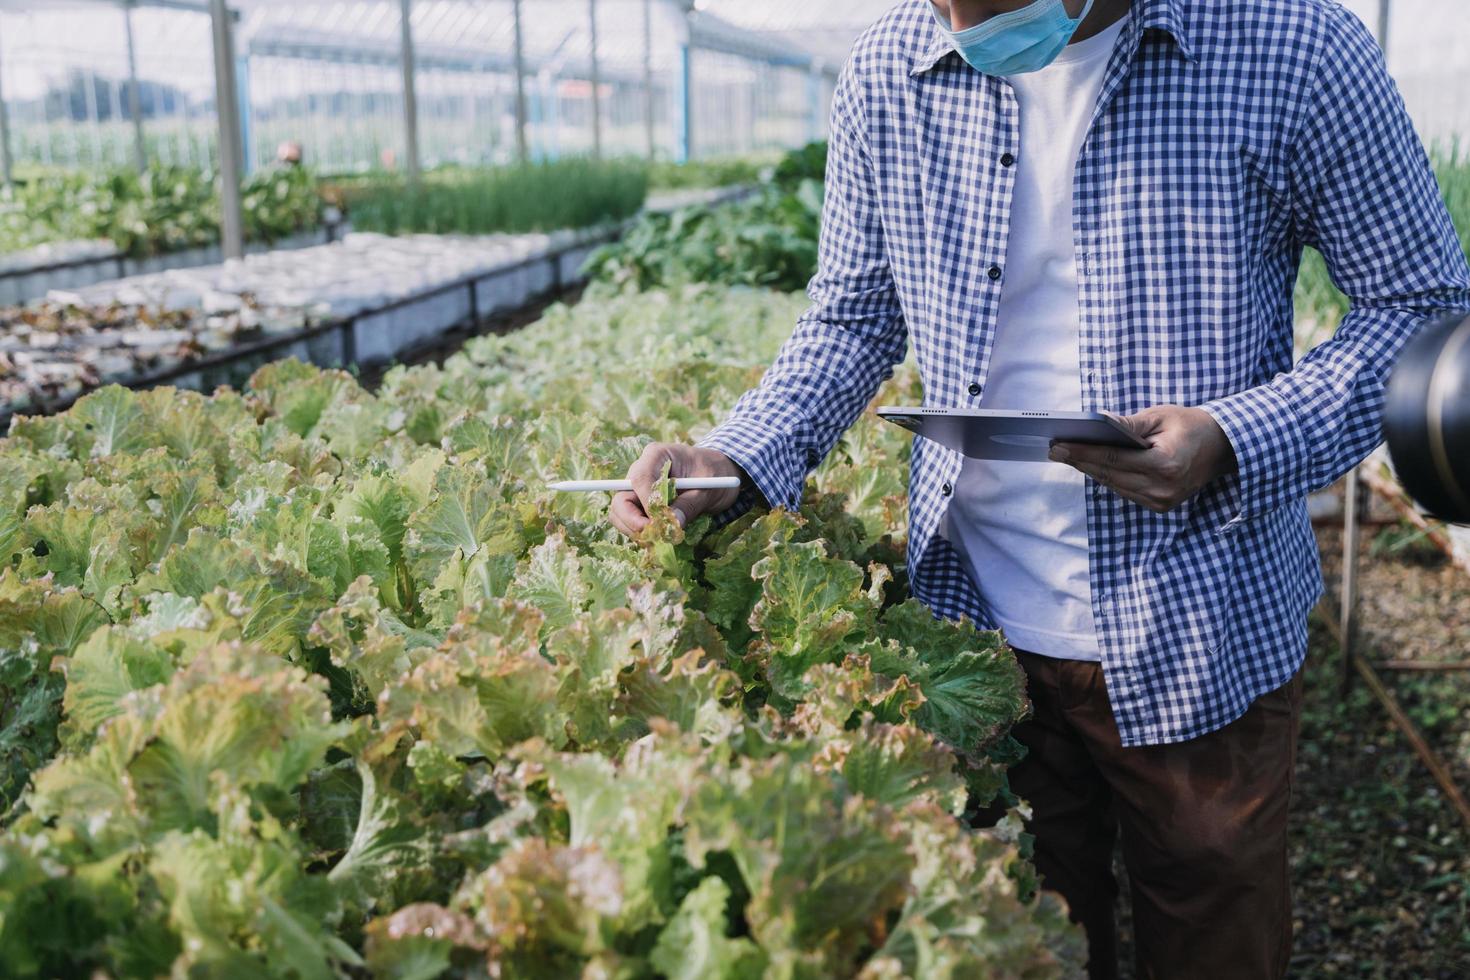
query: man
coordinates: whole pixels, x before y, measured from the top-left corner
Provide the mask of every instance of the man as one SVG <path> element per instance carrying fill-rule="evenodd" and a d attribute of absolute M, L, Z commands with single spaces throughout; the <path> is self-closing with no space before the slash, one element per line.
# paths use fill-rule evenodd
<path fill-rule="evenodd" d="M 1056 445 L 1050 463 L 974 462 L 919 438 L 912 453 L 909 570 L 914 593 L 941 615 L 1004 628 L 1027 674 L 1035 716 L 1015 731 L 1031 752 L 1012 772 L 1012 787 L 1032 803 L 1037 867 L 1088 931 L 1092 977 L 1116 974 L 1111 851 L 1120 832 L 1132 887 L 1139 976 L 1261 978 L 1285 974 L 1291 937 L 1285 842 L 1308 614 L 1322 587 L 1305 495 L 1332 482 L 1377 444 L 1385 377 L 1398 349 L 1430 314 L 1470 304 L 1470 275 L 1425 156 L 1372 38 L 1354 17 L 1328 0 L 904 0 L 859 39 L 835 92 L 819 272 L 809 287 L 812 305 L 762 381 L 699 446 L 652 445 L 629 472 L 638 492 L 615 497 L 609 519 L 628 534 L 643 528 L 653 476 L 667 460 L 676 476 L 741 474 L 747 490 L 682 492 L 673 505 L 684 519 L 756 503 L 796 507 L 802 484 L 913 342 L 929 406 L 1115 411 L 1151 445 L 1147 451 Z M 1292 289 L 1303 245 L 1316 246 L 1353 307 L 1335 335 L 1293 366 Z"/>

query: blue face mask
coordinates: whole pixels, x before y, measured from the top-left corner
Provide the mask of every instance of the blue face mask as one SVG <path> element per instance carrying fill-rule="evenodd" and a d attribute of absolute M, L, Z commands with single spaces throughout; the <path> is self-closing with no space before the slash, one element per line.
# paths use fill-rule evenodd
<path fill-rule="evenodd" d="M 1037 71 L 1047 66 L 1061 53 L 1091 8 L 1093 0 L 1087 0 L 1081 15 L 1074 19 L 1068 16 L 1062 0 L 1034 0 L 1028 6 L 995 15 L 977 25 L 955 32 L 936 9 L 930 5 L 940 29 L 952 42 L 959 55 L 975 69 L 990 75 L 1010 75 Z"/>

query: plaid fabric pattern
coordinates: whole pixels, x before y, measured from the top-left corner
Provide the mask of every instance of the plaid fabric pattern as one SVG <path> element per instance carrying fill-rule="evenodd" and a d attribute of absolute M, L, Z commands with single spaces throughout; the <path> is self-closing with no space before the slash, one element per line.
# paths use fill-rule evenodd
<path fill-rule="evenodd" d="M 1356 18 L 1329 0 L 1134 0 L 1111 61 L 1074 176 L 1074 225 L 1081 318 L 1080 353 L 1084 408 L 1129 414 L 1160 403 L 1201 406 L 1219 422 L 1235 448 L 1240 474 L 1214 482 L 1173 511 L 1157 515 L 1088 481 L 1090 579 L 1104 670 L 1123 745 L 1175 743 L 1223 726 L 1291 676 L 1306 655 L 1306 615 L 1322 589 L 1304 496 L 1335 479 L 1378 444 L 1386 370 L 1415 329 L 1437 311 L 1470 307 L 1470 274 L 1426 157 L 1372 37 Z M 805 478 L 853 422 L 912 342 L 929 406 L 973 407 L 986 381 L 1006 256 L 1015 159 L 1023 159 L 1016 101 L 1007 83 L 966 66 L 937 31 L 925 0 L 904 0 L 863 34 L 844 69 L 834 101 L 819 271 L 808 288 L 812 304 L 762 380 L 700 444 L 720 449 L 742 466 L 770 504 L 796 507 Z M 912 455 L 908 560 L 913 592 L 938 613 L 991 626 L 980 592 L 958 553 L 937 533 L 962 457 L 919 438 Z M 1293 285 L 1303 245 L 1318 247 L 1353 307 L 1334 336 L 1293 365 Z"/>

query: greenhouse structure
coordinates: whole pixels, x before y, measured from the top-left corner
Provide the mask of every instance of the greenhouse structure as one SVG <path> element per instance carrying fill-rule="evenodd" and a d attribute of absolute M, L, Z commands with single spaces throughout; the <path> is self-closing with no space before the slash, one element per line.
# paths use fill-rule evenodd
<path fill-rule="evenodd" d="M 1309 980 L 1465 980 L 1470 964 L 1470 25 L 1459 0 L 0 0 L 0 980 L 208 978 L 279 980 Z"/>
<path fill-rule="evenodd" d="M 575 154 L 632 155 L 677 161 L 794 146 L 822 136 L 841 52 L 832 61 L 771 33 L 742 27 L 684 0 L 352 0 L 297 3 L 272 0 L 85 2 L 0 2 L 0 164 L 5 182 L 28 168 L 145 166 L 148 160 L 218 169 L 225 177 L 225 251 L 239 254 L 239 231 L 228 189 L 292 141 L 319 172 L 344 174 L 388 167 L 412 175 L 423 168 L 549 159 Z"/>

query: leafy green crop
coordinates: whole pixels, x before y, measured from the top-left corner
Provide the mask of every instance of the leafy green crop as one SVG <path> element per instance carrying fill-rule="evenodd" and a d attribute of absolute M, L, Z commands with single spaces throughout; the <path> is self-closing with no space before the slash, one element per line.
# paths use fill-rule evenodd
<path fill-rule="evenodd" d="M 102 388 L 59 417 L 18 419 L 0 447 L 0 786 L 0 961 L 7 976 L 512 977 L 1049 977 L 1077 971 L 1080 939 L 1053 898 L 1038 896 L 1011 817 L 994 830 L 970 831 L 961 814 L 998 790 L 1006 729 L 1026 711 L 1019 668 L 996 634 L 936 620 L 891 581 L 901 554 L 905 435 L 866 418 L 817 474 L 800 513 L 754 511 L 718 529 L 705 517 L 682 530 L 663 507 L 641 541 L 623 541 L 602 519 L 606 498 L 545 491 L 546 479 L 621 471 L 647 439 L 695 436 L 725 413 L 790 326 L 801 299 L 759 291 L 693 288 L 638 296 L 599 290 L 515 336 L 480 339 L 442 366 L 395 369 L 375 396 L 344 374 L 285 361 L 260 369 L 244 394 Z M 912 397 L 916 378 L 905 366 L 884 397 Z"/>
<path fill-rule="evenodd" d="M 420 232 L 476 234 L 578 228 L 629 217 L 643 205 L 648 185 L 647 173 L 642 164 L 573 158 L 517 166 L 467 170 L 450 168 L 423 176 L 417 185 L 409 185 L 402 176 L 377 176 L 344 182 L 336 189 L 358 230 L 395 234 Z"/>
<path fill-rule="evenodd" d="M 803 289 L 816 270 L 826 153 L 826 142 L 815 142 L 783 156 L 772 169 L 771 179 L 752 196 L 734 203 L 690 206 L 667 213 L 644 214 L 620 240 L 601 247 L 588 260 L 587 269 L 596 280 L 642 289 L 697 283 L 762 286 L 780 290 Z"/>
<path fill-rule="evenodd" d="M 828 147 L 826 140 L 809 143 L 784 155 L 773 170 L 772 181 L 781 186 L 789 188 L 797 186 L 807 180 L 823 181 L 825 177 Z"/>
<path fill-rule="evenodd" d="M 750 197 L 727 204 L 689 206 L 666 213 L 644 213 L 619 241 L 602 246 L 588 260 L 587 269 L 596 280 L 642 289 L 696 283 L 762 286 L 783 291 L 804 287 L 815 271 L 823 187 L 817 180 L 804 180 L 792 192 L 767 184 Z"/>
<path fill-rule="evenodd" d="M 0 253 L 47 242 L 77 239 L 108 239 L 129 256 L 140 257 L 211 245 L 219 240 L 221 217 L 217 183 L 212 176 L 190 168 L 155 165 L 141 174 L 128 169 L 100 175 L 79 173 L 46 176 L 27 183 L 0 199 Z M 317 226 L 322 205 L 311 174 L 299 168 L 268 168 L 252 174 L 242 185 L 242 205 L 247 240 L 268 242 Z"/>

